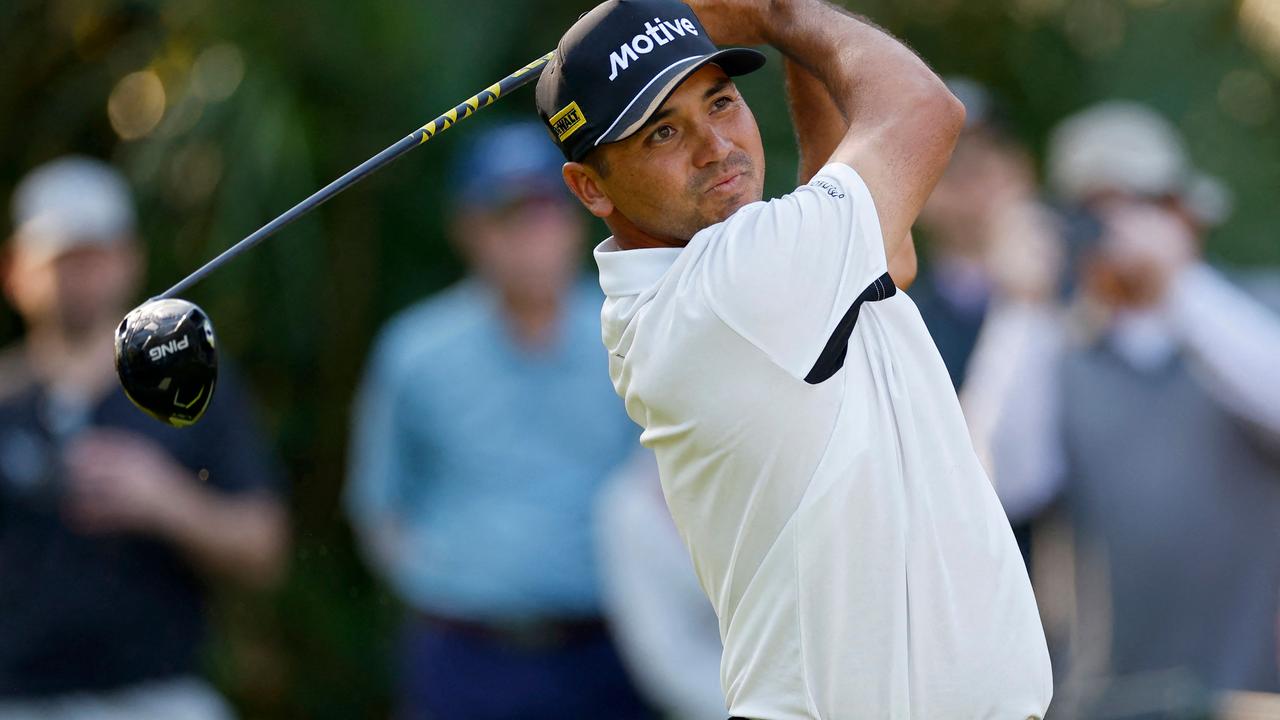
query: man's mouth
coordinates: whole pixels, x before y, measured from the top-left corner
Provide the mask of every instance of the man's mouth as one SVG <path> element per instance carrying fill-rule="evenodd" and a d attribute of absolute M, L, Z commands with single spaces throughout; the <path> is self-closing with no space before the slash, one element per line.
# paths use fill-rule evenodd
<path fill-rule="evenodd" d="M 723 191 L 733 191 L 739 188 L 742 183 L 746 173 L 741 171 L 731 174 L 716 181 L 704 192 L 709 193 Z"/>

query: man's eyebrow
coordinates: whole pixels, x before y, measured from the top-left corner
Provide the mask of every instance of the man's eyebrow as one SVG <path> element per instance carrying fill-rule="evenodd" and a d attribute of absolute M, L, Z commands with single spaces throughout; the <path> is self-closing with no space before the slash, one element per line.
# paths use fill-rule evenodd
<path fill-rule="evenodd" d="M 704 93 L 703 99 L 705 100 L 710 98 L 715 95 L 720 93 L 729 87 L 733 82 L 728 78 L 723 78 Z"/>
<path fill-rule="evenodd" d="M 639 133 L 673 114 L 674 110 L 670 108 L 666 108 L 654 113 L 636 132 Z M 715 95 L 719 94 L 732 85 L 732 80 L 728 78 L 724 78 L 718 82 L 706 91 L 703 96 L 703 100 L 708 99 Z"/>
<path fill-rule="evenodd" d="M 671 116 L 674 112 L 674 110 L 670 108 L 666 108 L 654 113 L 644 124 L 641 128 L 641 130 L 646 129 L 659 121 Z"/>

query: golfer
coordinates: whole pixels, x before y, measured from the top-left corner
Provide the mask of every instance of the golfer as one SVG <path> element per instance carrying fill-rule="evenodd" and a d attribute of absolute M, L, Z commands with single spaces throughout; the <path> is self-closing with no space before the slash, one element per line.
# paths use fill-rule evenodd
<path fill-rule="evenodd" d="M 973 450 L 949 376 L 914 305 L 888 274 L 891 258 L 913 267 L 909 228 L 944 168 L 963 122 L 963 108 L 919 57 L 873 25 L 819 0 L 696 0 L 692 8 L 675 0 L 610 0 L 585 15 L 565 34 L 537 86 L 538 111 L 566 157 L 563 178 L 584 206 L 614 233 L 594 251 L 606 297 L 601 320 L 614 386 L 658 459 L 664 493 L 702 584 L 717 613 L 724 646 L 721 677 L 731 715 L 751 719 L 1040 718 L 1051 700 L 1051 668 L 1031 588 L 1006 518 Z M 804 184 L 780 199 L 763 202 L 764 156 L 757 124 L 731 78 L 758 69 L 765 57 L 749 48 L 717 50 L 712 43 L 773 46 L 783 54 Z"/>

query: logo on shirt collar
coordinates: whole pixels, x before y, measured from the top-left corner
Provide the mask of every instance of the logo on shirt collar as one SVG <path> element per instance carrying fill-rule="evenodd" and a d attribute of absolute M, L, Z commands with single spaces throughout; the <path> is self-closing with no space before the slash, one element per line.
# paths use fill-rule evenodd
<path fill-rule="evenodd" d="M 635 35 L 629 42 L 622 43 L 618 49 L 610 54 L 610 74 L 608 78 L 611 82 L 615 80 L 621 71 L 625 71 L 633 61 L 638 61 L 639 56 L 652 52 L 654 48 L 668 43 L 687 34 L 697 36 L 699 33 L 694 23 L 687 17 L 670 20 L 661 20 L 655 16 L 652 22 L 646 21 L 644 25 L 644 33 Z"/>

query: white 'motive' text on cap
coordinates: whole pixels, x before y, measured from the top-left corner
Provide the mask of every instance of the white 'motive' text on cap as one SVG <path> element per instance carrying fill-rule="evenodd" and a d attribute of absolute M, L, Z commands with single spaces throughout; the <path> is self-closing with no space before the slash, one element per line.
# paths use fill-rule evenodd
<path fill-rule="evenodd" d="M 612 82 L 618 77 L 619 72 L 627 69 L 632 61 L 638 60 L 640 55 L 647 54 L 653 50 L 655 45 L 660 46 L 672 41 L 676 36 L 699 35 L 695 25 L 688 17 L 665 21 L 655 17 L 652 23 L 645 21 L 645 32 L 634 36 L 630 42 L 622 44 L 617 51 L 610 53 L 610 74 L 608 79 Z"/>

